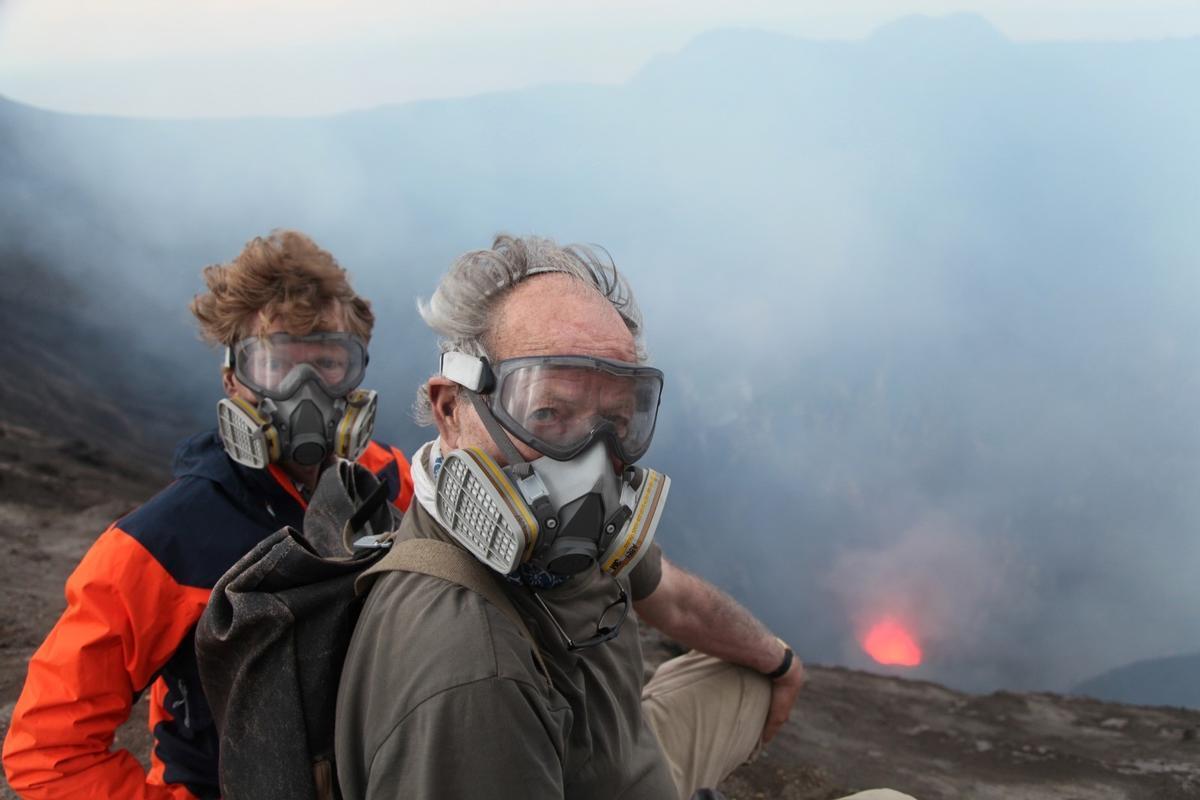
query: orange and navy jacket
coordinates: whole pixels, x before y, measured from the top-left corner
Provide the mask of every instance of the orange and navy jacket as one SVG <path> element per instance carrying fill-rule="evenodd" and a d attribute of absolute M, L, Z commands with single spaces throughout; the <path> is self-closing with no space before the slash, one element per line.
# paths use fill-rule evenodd
<path fill-rule="evenodd" d="M 3 748 L 3 766 L 13 790 L 26 799 L 171 800 L 219 797 L 217 732 L 200 684 L 194 650 L 194 629 L 216 581 L 261 539 L 287 524 L 301 530 L 305 501 L 281 469 L 250 470 L 228 459 L 214 430 L 186 440 L 175 454 L 174 482 L 141 507 L 114 523 L 99 537 L 66 583 L 67 609 L 33 657 Z M 155 740 L 149 775 L 129 751 L 110 751 L 116 729 L 129 715 L 132 702 L 150 690 L 150 724 Z M 404 511 L 414 492 L 408 463 L 400 451 L 373 441 L 358 461 L 386 482 L 392 502 Z"/>

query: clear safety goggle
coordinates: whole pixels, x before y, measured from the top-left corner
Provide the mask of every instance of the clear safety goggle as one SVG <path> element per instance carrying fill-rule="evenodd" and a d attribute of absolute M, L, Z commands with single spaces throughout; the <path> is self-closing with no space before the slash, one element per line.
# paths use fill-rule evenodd
<path fill-rule="evenodd" d="M 301 382 L 315 376 L 329 394 L 334 397 L 344 396 L 357 387 L 363 379 L 368 359 L 366 344 L 358 337 L 349 333 L 317 333 L 301 336 L 279 333 L 242 339 L 226 350 L 226 366 L 232 368 L 239 381 L 256 393 L 274 399 L 282 399 L 290 396 Z"/>
<path fill-rule="evenodd" d="M 653 436 L 663 384 L 663 373 L 658 369 L 608 359 L 574 355 L 521 357 L 490 364 L 485 360 L 459 353 L 446 353 L 443 358 L 443 375 L 480 393 L 501 425 L 520 441 L 555 460 L 571 460 L 598 438 L 607 438 L 613 453 L 628 465 L 645 455 Z"/>

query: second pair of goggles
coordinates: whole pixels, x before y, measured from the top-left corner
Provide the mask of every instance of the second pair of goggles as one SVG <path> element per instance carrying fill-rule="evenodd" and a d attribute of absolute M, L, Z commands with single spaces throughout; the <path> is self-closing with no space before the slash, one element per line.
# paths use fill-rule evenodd
<path fill-rule="evenodd" d="M 598 439 L 606 439 L 612 453 L 625 464 L 634 464 L 645 454 L 652 440 L 663 386 L 663 374 L 659 369 L 603 358 L 573 355 L 519 357 L 490 364 L 487 359 L 458 352 L 443 353 L 440 374 L 482 396 L 501 425 L 519 441 L 558 461 L 571 460 Z"/>
<path fill-rule="evenodd" d="M 365 343 L 354 334 L 342 332 L 324 332 L 299 336 L 283 333 L 246 337 L 226 349 L 225 366 L 232 369 L 240 382 L 260 396 L 278 400 L 290 397 L 302 382 L 315 377 L 329 395 L 335 397 L 345 396 L 362 382 L 369 359 Z M 310 369 L 299 369 L 306 364 Z"/>
<path fill-rule="evenodd" d="M 297 336 L 284 333 L 244 338 L 226 349 L 225 366 L 233 371 L 239 381 L 258 397 L 255 403 L 239 397 L 222 398 L 218 404 L 218 431 L 227 453 L 237 463 L 257 470 L 282 460 L 307 465 L 320 464 L 331 454 L 355 460 L 369 444 L 377 408 L 377 393 L 357 389 L 366 374 L 367 354 L 365 343 L 353 334 L 338 332 Z"/>

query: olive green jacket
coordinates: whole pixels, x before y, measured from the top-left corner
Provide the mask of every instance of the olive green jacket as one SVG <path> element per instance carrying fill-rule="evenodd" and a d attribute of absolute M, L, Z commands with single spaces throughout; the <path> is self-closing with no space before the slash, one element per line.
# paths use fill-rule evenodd
<path fill-rule="evenodd" d="M 529 641 L 502 612 L 471 589 L 424 574 L 392 571 L 379 577 L 370 590 L 345 661 L 338 696 L 336 750 L 340 788 L 346 800 L 560 798 L 575 800 L 674 798 L 676 793 L 666 762 L 640 711 L 643 669 L 636 619 L 631 613 L 616 640 L 572 653 L 528 591 L 495 576 L 532 632 L 550 675 L 543 675 Z M 570 635 L 580 639 L 592 634 L 602 611 L 618 594 L 613 580 L 596 570 L 541 596 Z M 661 576 L 661 552 L 655 545 L 629 577 L 620 579 L 634 600 L 652 593 Z M 453 540 L 418 502 L 413 502 L 398 536 Z"/>

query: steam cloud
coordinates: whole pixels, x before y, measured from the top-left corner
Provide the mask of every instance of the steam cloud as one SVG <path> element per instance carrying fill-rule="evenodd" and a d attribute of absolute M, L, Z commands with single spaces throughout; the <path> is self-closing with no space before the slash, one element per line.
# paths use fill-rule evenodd
<path fill-rule="evenodd" d="M 860 642 L 872 625 L 890 617 L 903 625 L 916 639 L 926 655 L 922 671 L 938 672 L 973 660 L 977 652 L 992 652 L 1018 644 L 1007 640 L 1010 631 L 1029 622 L 1037 607 L 1032 603 L 1034 579 L 1008 542 L 991 540 L 972 531 L 962 521 L 936 514 L 877 546 L 855 548 L 837 555 L 828 576 L 829 590 L 842 602 Z M 859 652 L 844 652 L 846 662 L 866 664 Z M 1000 681 L 1002 669 L 991 678 Z"/>
<path fill-rule="evenodd" d="M 919 674 L 964 688 L 1061 688 L 1119 663 L 1200 647 L 1198 503 L 1200 352 L 1200 276 L 1193 259 L 1200 250 L 1200 111 L 1190 77 L 1200 73 L 1200 41 L 1115 44 L 1014 44 L 974 17 L 902 21 L 863 43 L 814 42 L 743 31 L 708 34 L 619 87 L 558 86 L 301 121 L 272 119 L 177 123 L 62 117 L 0 102 L 0 228 L 6 248 L 50 264 L 87 291 L 81 313 L 112 331 L 135 335 L 149 363 L 167 363 L 197 424 L 208 424 L 217 395 L 217 357 L 196 342 L 184 309 L 203 265 L 232 257 L 247 239 L 279 226 L 306 230 L 349 268 L 380 316 L 368 381 L 383 397 L 379 432 L 411 452 L 427 435 L 407 418 L 414 387 L 435 368 L 433 343 L 412 309 L 453 257 L 502 230 L 604 244 L 631 278 L 645 310 L 650 352 L 668 378 L 651 462 L 674 479 L 660 538 L 669 555 L 741 597 L 811 660 L 866 664 L 855 637 L 880 609 L 910 617 L 928 657 Z"/>

